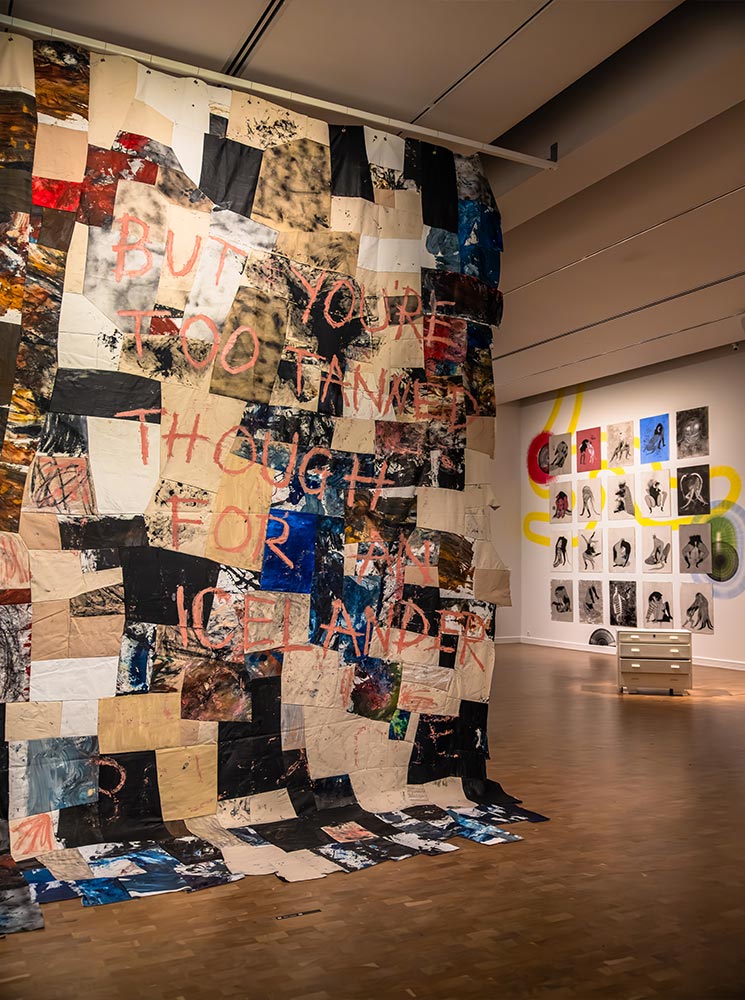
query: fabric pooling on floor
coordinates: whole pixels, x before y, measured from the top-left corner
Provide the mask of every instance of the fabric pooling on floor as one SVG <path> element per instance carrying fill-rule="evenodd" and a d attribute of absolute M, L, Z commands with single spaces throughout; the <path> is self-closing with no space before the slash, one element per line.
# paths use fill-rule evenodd
<path fill-rule="evenodd" d="M 420 854 L 431 855 L 458 850 L 454 837 L 488 845 L 518 841 L 522 838 L 499 827 L 523 821 L 540 822 L 546 818 L 514 804 L 507 806 L 472 806 L 447 810 L 431 805 L 382 814 L 366 813 L 358 807 L 323 810 L 310 817 L 284 823 L 225 828 L 210 841 L 200 836 L 189 835 L 160 841 L 102 844 L 56 851 L 42 857 L 16 862 L 7 854 L 0 859 L 0 934 L 44 927 L 40 904 L 78 898 L 84 906 L 96 906 L 164 893 L 197 891 L 238 881 L 247 875 L 274 874 L 288 882 L 326 877 L 331 874 L 353 872 L 388 861 L 400 861 Z"/>

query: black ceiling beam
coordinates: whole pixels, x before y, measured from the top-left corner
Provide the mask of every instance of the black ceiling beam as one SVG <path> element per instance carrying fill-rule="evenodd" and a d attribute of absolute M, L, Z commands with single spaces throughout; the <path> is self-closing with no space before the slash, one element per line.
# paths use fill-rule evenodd
<path fill-rule="evenodd" d="M 227 75 L 238 77 L 263 36 L 285 3 L 285 0 L 269 0 L 262 13 L 245 39 L 239 50 L 232 60 L 223 68 L 222 72 Z"/>

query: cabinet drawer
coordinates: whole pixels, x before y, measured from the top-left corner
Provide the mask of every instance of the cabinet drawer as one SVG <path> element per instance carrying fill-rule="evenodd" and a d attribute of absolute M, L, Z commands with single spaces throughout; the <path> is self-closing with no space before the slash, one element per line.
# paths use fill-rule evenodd
<path fill-rule="evenodd" d="M 683 674 L 690 674 L 691 664 L 689 660 L 665 660 L 645 658 L 624 658 L 619 659 L 619 670 L 625 674 L 650 673 L 678 675 Z"/>
<path fill-rule="evenodd" d="M 655 658 L 677 660 L 689 660 L 691 656 L 691 645 L 681 643 L 667 644 L 642 641 L 644 642 L 622 642 L 619 647 L 619 655 L 623 658 Z"/>
<path fill-rule="evenodd" d="M 648 643 L 674 645 L 691 645 L 691 639 L 690 632 L 678 631 L 628 630 L 618 631 L 617 638 L 618 643 Z"/>
<path fill-rule="evenodd" d="M 648 689 L 671 690 L 680 693 L 693 687 L 691 675 L 687 674 L 681 674 L 641 673 L 637 671 L 633 673 L 622 673 L 619 678 L 619 687 L 624 687 L 632 691 L 638 689 Z"/>

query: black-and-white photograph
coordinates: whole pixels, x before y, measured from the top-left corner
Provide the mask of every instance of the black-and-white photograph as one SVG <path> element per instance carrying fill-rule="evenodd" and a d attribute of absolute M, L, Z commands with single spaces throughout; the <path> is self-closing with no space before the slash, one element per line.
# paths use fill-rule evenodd
<path fill-rule="evenodd" d="M 601 481 L 597 479 L 579 480 L 577 486 L 577 517 L 580 522 L 596 521 L 600 519 L 602 507 Z"/>
<path fill-rule="evenodd" d="M 653 582 L 645 581 L 643 585 L 644 627 L 651 628 L 674 627 L 673 600 L 672 582 L 654 580 Z"/>
<path fill-rule="evenodd" d="M 640 505 L 642 513 L 645 517 L 657 518 L 662 517 L 669 517 L 671 513 L 670 478 L 670 471 L 662 469 L 646 472 L 640 476 L 641 482 L 641 496 Z"/>
<path fill-rule="evenodd" d="M 600 529 L 591 530 L 585 529 L 578 532 L 577 566 L 581 571 L 598 572 L 603 570 L 603 554 L 602 533 Z"/>
<path fill-rule="evenodd" d="M 607 487 L 608 501 L 607 506 L 609 518 L 613 520 L 627 520 L 635 517 L 636 509 L 634 498 L 634 474 L 626 474 L 621 476 L 609 477 L 607 481 Z"/>
<path fill-rule="evenodd" d="M 578 590 L 578 610 L 580 623 L 587 624 L 601 624 L 603 619 L 603 600 L 602 581 L 598 579 L 580 579 Z"/>
<path fill-rule="evenodd" d="M 571 530 L 560 529 L 552 531 L 550 538 L 550 556 L 552 568 L 562 570 L 571 570 L 573 563 L 573 536 Z"/>
<path fill-rule="evenodd" d="M 680 526 L 678 534 L 679 550 L 679 567 L 681 573 L 694 573 L 707 574 L 712 572 L 711 527 L 708 523 L 695 523 Z"/>
<path fill-rule="evenodd" d="M 707 406 L 692 408 L 676 412 L 676 433 L 677 455 L 678 459 L 683 459 L 708 456 L 710 447 L 709 438 L 709 412 Z"/>
<path fill-rule="evenodd" d="M 635 573 L 636 569 L 636 532 L 633 526 L 627 527 L 613 527 L 609 529 L 608 539 L 609 559 L 609 568 L 611 572 Z"/>
<path fill-rule="evenodd" d="M 714 612 L 713 589 L 711 583 L 695 583 L 682 583 L 680 589 L 682 627 L 693 632 L 704 634 L 714 634 Z"/>
<path fill-rule="evenodd" d="M 610 625 L 618 627 L 637 627 L 637 590 L 635 581 L 610 579 L 609 584 Z"/>
<path fill-rule="evenodd" d="M 550 584 L 550 600 L 551 620 L 559 622 L 571 622 L 573 618 L 573 581 L 569 579 L 551 579 Z"/>
<path fill-rule="evenodd" d="M 643 542 L 642 549 L 643 563 L 641 567 L 643 572 L 672 573 L 672 532 L 669 526 L 656 525 L 643 527 L 642 532 Z"/>
<path fill-rule="evenodd" d="M 678 516 L 709 514 L 711 510 L 710 493 L 710 466 L 706 465 L 679 467 L 677 471 L 677 480 Z"/>
<path fill-rule="evenodd" d="M 552 435 L 549 440 L 549 475 L 558 476 L 570 474 L 572 470 L 572 463 L 571 446 L 572 436 L 571 433 Z"/>

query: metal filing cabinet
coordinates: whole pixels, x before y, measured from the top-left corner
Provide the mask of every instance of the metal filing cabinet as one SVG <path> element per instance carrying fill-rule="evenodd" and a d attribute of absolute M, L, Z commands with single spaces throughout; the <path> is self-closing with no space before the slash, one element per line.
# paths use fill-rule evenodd
<path fill-rule="evenodd" d="M 617 635 L 618 691 L 635 691 L 641 688 L 667 689 L 671 695 L 675 693 L 682 694 L 693 686 L 691 633 L 684 631 L 619 630 Z"/>

